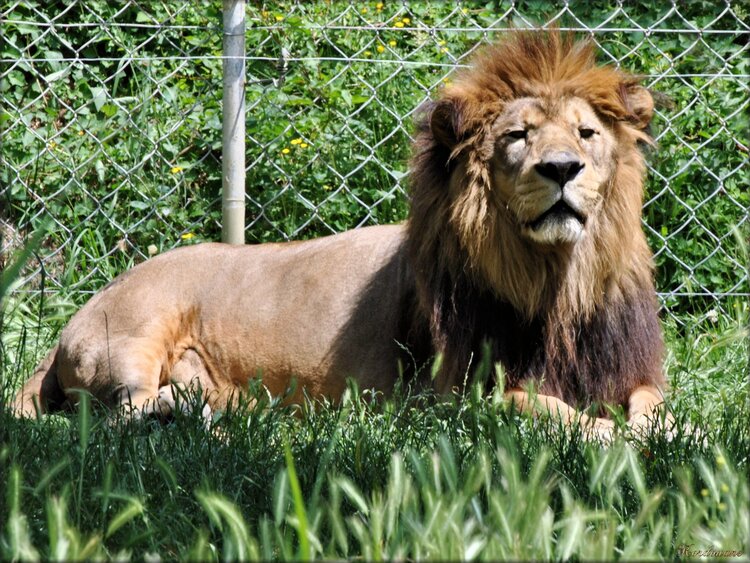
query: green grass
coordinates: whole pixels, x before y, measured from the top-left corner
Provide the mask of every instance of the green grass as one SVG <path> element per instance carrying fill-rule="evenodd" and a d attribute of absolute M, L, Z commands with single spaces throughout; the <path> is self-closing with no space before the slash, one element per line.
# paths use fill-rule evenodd
<path fill-rule="evenodd" d="M 163 558 L 226 559 L 359 558 L 512 558 L 673 558 L 681 547 L 747 552 L 750 503 L 747 481 L 750 441 L 747 375 L 747 331 L 740 319 L 720 318 L 714 330 L 665 324 L 669 351 L 666 366 L 672 387 L 669 397 L 677 422 L 671 438 L 658 429 L 642 437 L 620 437 L 611 447 L 585 441 L 579 430 L 565 431 L 552 419 L 531 419 L 509 411 L 497 392 L 485 397 L 476 386 L 465 396 L 436 400 L 402 391 L 388 402 L 351 388 L 340 405 L 322 404 L 286 407 L 252 389 L 260 405 L 219 414 L 207 429 L 198 414 L 179 414 L 171 424 L 126 421 L 87 401 L 77 412 L 19 421 L 0 407 L 0 483 L 5 484 L 1 505 L 0 558 L 142 558 L 157 554 Z M 4 328 L 2 401 L 6 401 L 57 332 L 68 308 L 52 301 L 43 308 L 42 321 L 34 320 L 36 302 L 12 295 Z"/>

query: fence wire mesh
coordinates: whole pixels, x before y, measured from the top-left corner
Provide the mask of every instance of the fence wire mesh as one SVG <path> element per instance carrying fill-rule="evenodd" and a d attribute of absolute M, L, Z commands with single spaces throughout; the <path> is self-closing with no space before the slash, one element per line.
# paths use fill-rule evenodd
<path fill-rule="evenodd" d="M 567 2 L 297 2 L 254 4 L 246 9 L 247 240 L 251 242 L 305 238 L 364 225 L 402 220 L 406 213 L 407 166 L 414 111 L 440 88 L 479 46 L 511 27 L 536 28 L 552 23 L 593 39 L 601 50 L 601 60 L 641 74 L 649 87 L 663 95 L 653 128 L 659 149 L 651 155 L 643 222 L 656 256 L 660 296 L 668 312 L 713 316 L 731 312 L 748 293 L 747 238 L 749 220 L 748 141 L 748 7 L 742 3 L 682 1 L 647 3 L 620 1 L 613 3 Z M 93 292 L 126 266 L 174 246 L 219 238 L 221 167 L 221 3 L 70 0 L 66 2 L 7 1 L 1 4 L 0 69 L 0 267 L 31 232 L 45 223 L 50 233 L 20 283 L 20 289 L 77 295 Z"/>

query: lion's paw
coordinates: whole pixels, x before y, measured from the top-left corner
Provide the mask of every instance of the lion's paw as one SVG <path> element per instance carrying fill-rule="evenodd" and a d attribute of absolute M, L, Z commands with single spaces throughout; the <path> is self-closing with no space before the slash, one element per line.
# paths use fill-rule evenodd
<path fill-rule="evenodd" d="M 192 412 L 192 406 L 189 401 L 186 401 L 184 392 L 180 390 L 175 393 L 175 384 L 161 386 L 156 403 L 155 412 L 159 417 L 171 417 L 177 412 L 188 413 Z M 200 413 L 205 425 L 210 423 L 213 413 L 209 405 L 204 403 Z"/>

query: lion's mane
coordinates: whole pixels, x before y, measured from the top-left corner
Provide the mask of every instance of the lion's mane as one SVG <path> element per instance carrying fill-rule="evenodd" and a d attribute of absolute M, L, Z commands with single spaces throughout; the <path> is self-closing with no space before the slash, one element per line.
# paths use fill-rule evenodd
<path fill-rule="evenodd" d="M 480 52 L 469 69 L 458 72 L 436 101 L 427 103 L 419 115 L 410 177 L 411 205 L 407 244 L 415 277 L 420 308 L 427 316 L 434 348 L 444 356 L 437 389 L 446 390 L 461 383 L 487 343 L 495 360 L 504 364 L 508 386 L 516 386 L 535 378 L 539 390 L 578 404 L 592 400 L 624 404 L 628 391 L 641 384 L 661 384 L 662 347 L 653 282 L 652 259 L 640 223 L 645 163 L 639 145 L 651 143 L 646 128 L 651 115 L 644 115 L 635 77 L 608 66 L 596 66 L 593 45 L 573 41 L 572 37 L 555 31 L 542 33 L 515 32 L 507 39 Z M 493 201 L 490 164 L 494 143 L 490 126 L 509 101 L 523 97 L 558 98 L 573 96 L 585 99 L 612 130 L 617 141 L 615 172 L 606 188 L 604 206 L 570 256 L 538 248 L 522 237 L 509 212 Z M 493 264 L 491 277 L 480 265 Z"/>

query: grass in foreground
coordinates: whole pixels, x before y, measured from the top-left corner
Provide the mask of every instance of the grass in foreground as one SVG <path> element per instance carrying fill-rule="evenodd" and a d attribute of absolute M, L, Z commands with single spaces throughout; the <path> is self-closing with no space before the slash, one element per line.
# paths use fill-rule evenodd
<path fill-rule="evenodd" d="M 476 387 L 461 402 L 427 403 L 423 398 L 406 396 L 378 403 L 352 389 L 341 406 L 320 405 L 301 416 L 259 394 L 260 407 L 226 412 L 207 430 L 198 415 L 181 414 L 169 425 L 119 420 L 85 401 L 75 414 L 49 416 L 40 421 L 14 420 L 4 409 L 0 414 L 0 482 L 5 483 L 0 559 L 123 557 L 216 559 L 325 558 L 487 558 L 616 558 L 675 557 L 686 546 L 747 554 L 750 507 L 746 474 L 750 446 L 747 402 L 739 397 L 696 425 L 695 413 L 678 412 L 677 432 L 671 441 L 658 431 L 639 439 L 619 440 L 610 448 L 584 441 L 578 431 L 565 433 L 551 420 L 531 420 L 508 412 L 498 393 L 484 398 Z"/>

